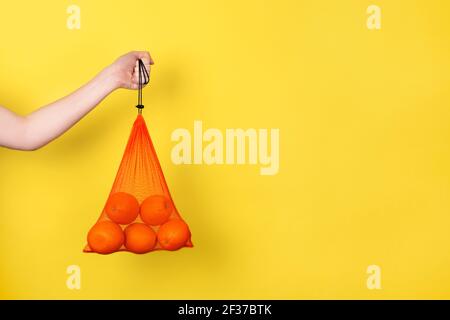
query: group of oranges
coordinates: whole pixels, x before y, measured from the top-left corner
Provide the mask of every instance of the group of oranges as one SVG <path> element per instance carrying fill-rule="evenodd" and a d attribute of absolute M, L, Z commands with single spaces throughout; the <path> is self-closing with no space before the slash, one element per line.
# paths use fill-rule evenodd
<path fill-rule="evenodd" d="M 171 200 L 167 197 L 163 195 L 154 195 L 147 197 L 140 205 L 136 198 L 132 195 L 124 192 L 118 192 L 111 195 L 108 200 L 105 207 L 105 212 L 109 220 L 105 219 L 98 222 L 92 227 L 88 234 L 88 244 L 92 251 L 102 254 L 109 254 L 117 251 L 123 246 L 129 251 L 136 253 L 145 253 L 153 250 L 159 242 L 161 249 L 172 250 L 176 250 L 186 245 L 190 237 L 190 232 L 186 223 L 178 217 L 173 217 L 172 213 L 175 209 Z M 134 222 L 139 216 L 143 223 L 139 222 Z"/>

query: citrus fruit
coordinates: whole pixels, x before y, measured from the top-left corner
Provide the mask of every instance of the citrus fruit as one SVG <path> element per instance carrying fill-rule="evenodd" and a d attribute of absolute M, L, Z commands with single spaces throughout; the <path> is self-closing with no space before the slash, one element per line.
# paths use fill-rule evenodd
<path fill-rule="evenodd" d="M 133 223 L 126 227 L 124 231 L 125 235 L 125 247 L 130 251 L 136 253 L 145 253 L 151 251 L 154 247 L 156 243 L 156 234 L 152 228 L 142 223 Z"/>
<path fill-rule="evenodd" d="M 184 246 L 190 237 L 190 232 L 187 224 L 183 221 L 179 219 L 173 219 L 163 224 L 160 228 L 157 235 L 158 240 L 162 248 L 168 250 L 176 250 Z"/>
<path fill-rule="evenodd" d="M 91 229 L 88 234 L 88 243 L 90 248 L 97 253 L 106 254 L 112 253 L 118 250 L 122 245 L 124 241 L 124 235 L 122 230 L 120 226 L 114 222 L 108 221 L 103 221 L 95 224 Z"/>
<path fill-rule="evenodd" d="M 139 213 L 139 204 L 136 198 L 128 193 L 123 192 L 119 192 L 111 195 L 108 200 L 106 205 L 105 210 L 109 218 L 113 221 L 120 224 L 128 224 L 134 221 L 137 217 Z"/>
<path fill-rule="evenodd" d="M 155 226 L 160 225 L 167 221 L 169 217 L 173 210 L 173 206 L 171 201 L 168 197 L 161 195 L 153 195 L 145 199 L 141 205 L 140 212 L 141 217 L 143 221 L 147 224 Z"/>

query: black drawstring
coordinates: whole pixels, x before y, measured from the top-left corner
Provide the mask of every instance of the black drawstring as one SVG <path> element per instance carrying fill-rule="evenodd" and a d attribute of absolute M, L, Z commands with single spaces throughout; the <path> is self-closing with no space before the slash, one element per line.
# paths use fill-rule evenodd
<path fill-rule="evenodd" d="M 138 103 L 136 106 L 138 109 L 138 113 L 141 114 L 144 107 L 143 103 L 142 102 L 142 92 L 143 86 L 149 83 L 149 75 L 144 64 L 140 58 L 138 61 L 138 75 L 139 79 L 138 84 Z"/>

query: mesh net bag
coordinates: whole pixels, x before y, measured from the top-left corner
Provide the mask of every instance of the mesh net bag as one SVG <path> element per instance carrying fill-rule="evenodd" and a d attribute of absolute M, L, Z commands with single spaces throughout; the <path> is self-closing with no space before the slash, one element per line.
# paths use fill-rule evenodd
<path fill-rule="evenodd" d="M 133 125 L 129 139 L 118 171 L 110 193 L 100 217 L 90 230 L 87 237 L 88 243 L 85 247 L 84 252 L 94 252 L 102 254 L 108 254 L 120 251 L 127 251 L 140 254 L 158 250 L 177 250 L 184 247 L 192 247 L 191 236 L 188 225 L 182 218 L 177 209 L 171 196 L 144 119 L 141 113 L 143 106 L 138 102 L 139 113 Z"/>

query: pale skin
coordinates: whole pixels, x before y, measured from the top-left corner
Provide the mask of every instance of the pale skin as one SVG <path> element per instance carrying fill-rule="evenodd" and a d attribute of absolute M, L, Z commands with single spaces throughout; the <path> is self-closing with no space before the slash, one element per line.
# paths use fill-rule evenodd
<path fill-rule="evenodd" d="M 72 93 L 54 102 L 40 108 L 25 116 L 19 115 L 0 105 L 0 146 L 20 150 L 35 150 L 44 146 L 64 133 L 91 111 L 109 94 L 119 88 L 138 89 L 138 59 L 142 60 L 150 75 L 150 67 L 154 63 L 149 53 L 145 51 L 132 51 L 120 57 L 110 65 L 105 68 L 91 80 Z"/>

